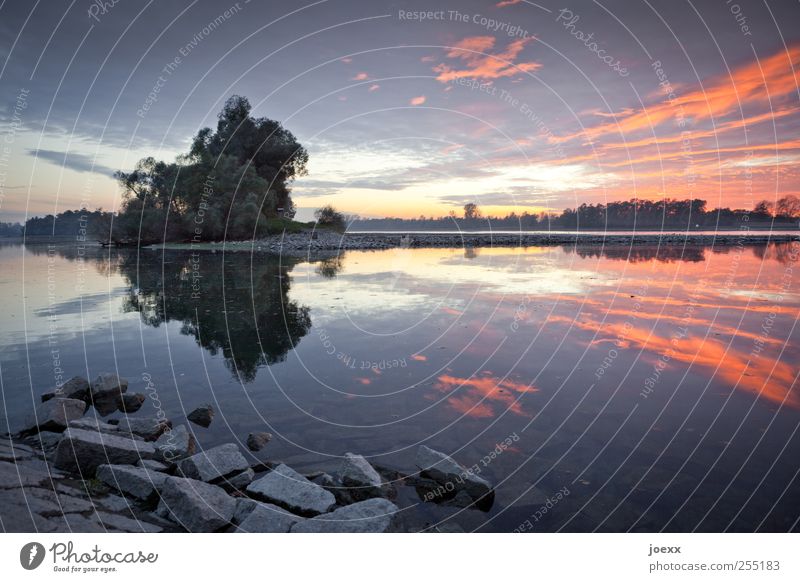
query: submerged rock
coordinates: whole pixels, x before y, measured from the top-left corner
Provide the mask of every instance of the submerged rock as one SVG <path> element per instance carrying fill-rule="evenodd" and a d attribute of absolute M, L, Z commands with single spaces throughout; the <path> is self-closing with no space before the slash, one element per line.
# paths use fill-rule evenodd
<path fill-rule="evenodd" d="M 200 407 L 199 407 L 187 415 L 187 419 L 191 422 L 200 426 L 206 428 L 210 425 L 214 417 L 214 408 L 210 405 L 205 405 Z"/>
<path fill-rule="evenodd" d="M 161 489 L 160 513 L 166 512 L 167 516 L 190 532 L 211 532 L 219 530 L 229 524 L 236 508 L 236 500 L 219 487 L 197 480 L 178 477 L 167 477 Z"/>
<path fill-rule="evenodd" d="M 400 510 L 396 505 L 385 499 L 374 498 L 343 507 L 332 512 L 299 522 L 292 527 L 291 533 L 381 533 L 391 531 L 394 519 L 394 514 Z"/>
<path fill-rule="evenodd" d="M 268 442 L 272 439 L 272 435 L 267 432 L 253 432 L 248 435 L 247 440 L 247 445 L 250 450 L 255 452 L 259 451 L 264 448 Z"/>
<path fill-rule="evenodd" d="M 262 500 L 277 504 L 297 513 L 308 515 L 315 515 L 329 511 L 336 503 L 334 496 L 322 487 L 311 482 L 295 471 L 282 463 L 266 475 L 251 483 L 247 488 L 247 492 L 251 495 Z"/>
<path fill-rule="evenodd" d="M 122 405 L 123 396 L 128 387 L 128 381 L 115 374 L 108 374 L 100 374 L 90 386 L 90 399 L 91 403 L 101 416 L 106 416 L 118 410 Z"/>
<path fill-rule="evenodd" d="M 85 476 L 92 476 L 101 464 L 134 464 L 141 459 L 152 458 L 156 452 L 153 444 L 124 437 L 69 427 L 65 432 L 56 449 L 55 456 L 55 467 L 69 471 L 80 472 Z"/>

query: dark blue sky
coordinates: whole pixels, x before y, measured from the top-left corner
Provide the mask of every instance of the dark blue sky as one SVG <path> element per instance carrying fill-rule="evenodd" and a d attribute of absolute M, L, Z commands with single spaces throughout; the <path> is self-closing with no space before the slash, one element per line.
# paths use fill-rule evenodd
<path fill-rule="evenodd" d="M 398 2 L 370 1 L 266 2 L 151 2 L 123 0 L 112 3 L 13 0 L 0 3 L 0 107 L 4 148 L 0 153 L 0 220 L 8 221 L 82 205 L 113 208 L 121 195 L 109 173 L 129 168 L 143 155 L 173 159 L 201 126 L 213 125 L 223 102 L 233 93 L 248 96 L 257 115 L 281 120 L 311 152 L 310 174 L 295 184 L 295 200 L 305 213 L 326 202 L 362 215 L 443 214 L 473 200 L 491 211 L 532 210 L 628 197 L 704 197 L 712 205 L 749 206 L 752 201 L 796 193 L 799 125 L 797 80 L 800 5 L 795 1 L 612 1 Z"/>

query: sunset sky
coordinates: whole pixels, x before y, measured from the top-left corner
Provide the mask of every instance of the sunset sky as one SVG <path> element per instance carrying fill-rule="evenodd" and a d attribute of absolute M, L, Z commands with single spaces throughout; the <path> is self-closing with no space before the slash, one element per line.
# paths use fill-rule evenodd
<path fill-rule="evenodd" d="M 752 207 L 759 200 L 800 193 L 800 118 L 800 5 L 794 1 L 593 1 L 553 2 L 452 0 L 439 2 L 326 0 L 288 3 L 122 0 L 112 3 L 10 0 L 0 6 L 0 221 L 13 221 L 81 206 L 115 209 L 122 195 L 111 175 L 117 169 L 128 170 L 144 155 L 170 160 L 185 150 L 198 128 L 215 125 L 217 112 L 232 93 L 248 96 L 257 115 L 280 120 L 310 152 L 309 175 L 295 182 L 294 198 L 303 220 L 324 203 L 363 216 L 443 215 L 473 201 L 490 213 L 537 211 L 626 198 L 694 197 L 707 199 L 710 206 Z"/>

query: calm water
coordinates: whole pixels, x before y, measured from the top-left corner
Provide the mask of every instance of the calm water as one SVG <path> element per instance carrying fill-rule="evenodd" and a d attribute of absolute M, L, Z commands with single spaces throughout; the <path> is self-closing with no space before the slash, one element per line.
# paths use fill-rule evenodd
<path fill-rule="evenodd" d="M 800 513 L 800 393 L 795 385 L 800 358 L 798 249 L 788 245 L 664 251 L 653 248 L 554 247 L 519 249 L 399 249 L 377 252 L 353 252 L 325 260 L 272 259 L 246 254 L 87 250 L 84 257 L 74 247 L 0 246 L 0 356 L 4 428 L 17 426 L 43 392 L 53 387 L 58 366 L 66 377 L 116 371 L 130 380 L 130 390 L 153 395 L 137 415 L 155 414 L 158 405 L 176 422 L 200 403 L 211 402 L 219 411 L 210 429 L 194 428 L 202 447 L 244 439 L 251 430 L 268 430 L 276 437 L 257 457 L 285 461 L 300 471 L 336 468 L 339 454 L 359 452 L 376 464 L 411 474 L 417 446 L 422 443 L 451 454 L 465 465 L 479 464 L 481 474 L 496 484 L 496 499 L 488 511 L 422 504 L 414 488 L 400 486 L 398 500 L 409 528 L 451 520 L 468 530 L 512 531 L 528 520 L 534 531 L 708 531 L 797 530 Z M 509 437 L 513 446 L 491 458 L 497 443 Z"/>

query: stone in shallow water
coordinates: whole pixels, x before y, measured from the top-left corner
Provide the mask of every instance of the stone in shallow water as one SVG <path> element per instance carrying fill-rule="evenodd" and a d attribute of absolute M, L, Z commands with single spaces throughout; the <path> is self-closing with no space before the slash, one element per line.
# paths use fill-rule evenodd
<path fill-rule="evenodd" d="M 155 445 L 157 453 L 156 458 L 171 463 L 176 462 L 183 458 L 193 455 L 196 448 L 196 442 L 193 435 L 189 432 L 185 425 L 180 425 L 174 428 L 168 429 L 156 440 Z"/>
<path fill-rule="evenodd" d="M 96 478 L 110 487 L 124 493 L 145 501 L 154 496 L 168 476 L 160 472 L 152 471 L 139 467 L 133 467 L 129 465 L 100 465 L 97 470 Z"/>
<path fill-rule="evenodd" d="M 138 393 L 127 393 L 122 395 L 119 410 L 123 412 L 134 413 L 138 411 L 142 406 L 146 398 L 144 394 Z"/>
<path fill-rule="evenodd" d="M 416 463 L 420 469 L 423 477 L 427 477 L 454 492 L 464 490 L 475 500 L 491 494 L 492 490 L 491 484 L 487 481 L 461 465 L 445 454 L 434 450 L 422 444 L 417 450 Z"/>
<path fill-rule="evenodd" d="M 285 533 L 289 532 L 293 525 L 305 519 L 293 514 L 277 506 L 266 503 L 257 503 L 236 529 L 237 533 Z"/>
<path fill-rule="evenodd" d="M 129 434 L 140 436 L 149 441 L 154 441 L 172 426 L 170 420 L 162 420 L 154 418 L 141 418 L 137 419 L 125 417 L 119 420 L 117 425 L 119 432 L 126 435 Z"/>
<path fill-rule="evenodd" d="M 156 451 L 152 444 L 118 436 L 79 429 L 68 428 L 56 449 L 55 458 L 55 467 L 66 470 L 80 472 L 87 477 L 93 475 L 98 467 L 102 464 L 134 464 L 141 459 L 153 458 Z"/>
<path fill-rule="evenodd" d="M 178 469 L 185 477 L 210 482 L 229 476 L 237 474 L 249 468 L 249 464 L 246 458 L 240 453 L 237 445 L 233 443 L 228 443 L 199 452 L 179 462 Z"/>
<path fill-rule="evenodd" d="M 128 381 L 114 374 L 100 374 L 90 386 L 90 394 L 89 398 L 92 404 L 101 416 L 105 416 L 121 408 L 123 395 L 128 390 Z"/>
<path fill-rule="evenodd" d="M 397 506 L 385 499 L 373 498 L 341 508 L 329 513 L 305 520 L 294 525 L 291 530 L 292 533 L 381 533 L 391 531 L 394 515 L 398 510 Z"/>
<path fill-rule="evenodd" d="M 264 448 L 268 442 L 272 439 L 271 433 L 265 432 L 253 432 L 248 435 L 247 440 L 247 445 L 250 450 L 255 452 L 259 451 Z"/>
<path fill-rule="evenodd" d="M 194 409 L 187 417 L 188 420 L 200 426 L 207 428 L 211 423 L 214 417 L 214 408 L 210 405 L 205 405 Z"/>
<path fill-rule="evenodd" d="M 380 476 L 370 464 L 363 456 L 350 453 L 346 453 L 339 469 L 339 480 L 343 486 L 349 488 L 349 493 L 354 499 L 361 500 L 373 497 L 380 497 L 382 494 L 382 481 Z"/>
<path fill-rule="evenodd" d="M 247 492 L 253 496 L 265 501 L 280 505 L 300 514 L 314 515 L 326 512 L 334 506 L 336 501 L 333 495 L 323 488 L 309 481 L 304 477 L 284 464 L 280 464 L 268 474 L 253 482 L 247 488 Z"/>
<path fill-rule="evenodd" d="M 60 398 L 54 398 L 43 403 L 38 406 L 35 414 L 28 417 L 21 431 L 24 434 L 33 434 L 40 431 L 61 432 L 65 430 L 71 421 L 82 418 L 86 409 L 86 404 L 83 400 Z"/>
<path fill-rule="evenodd" d="M 211 532 L 216 531 L 229 524 L 233 516 L 236 506 L 236 501 L 221 488 L 201 481 L 177 477 L 168 477 L 162 486 L 161 493 L 160 512 L 167 512 L 167 516 L 190 532 Z"/>

